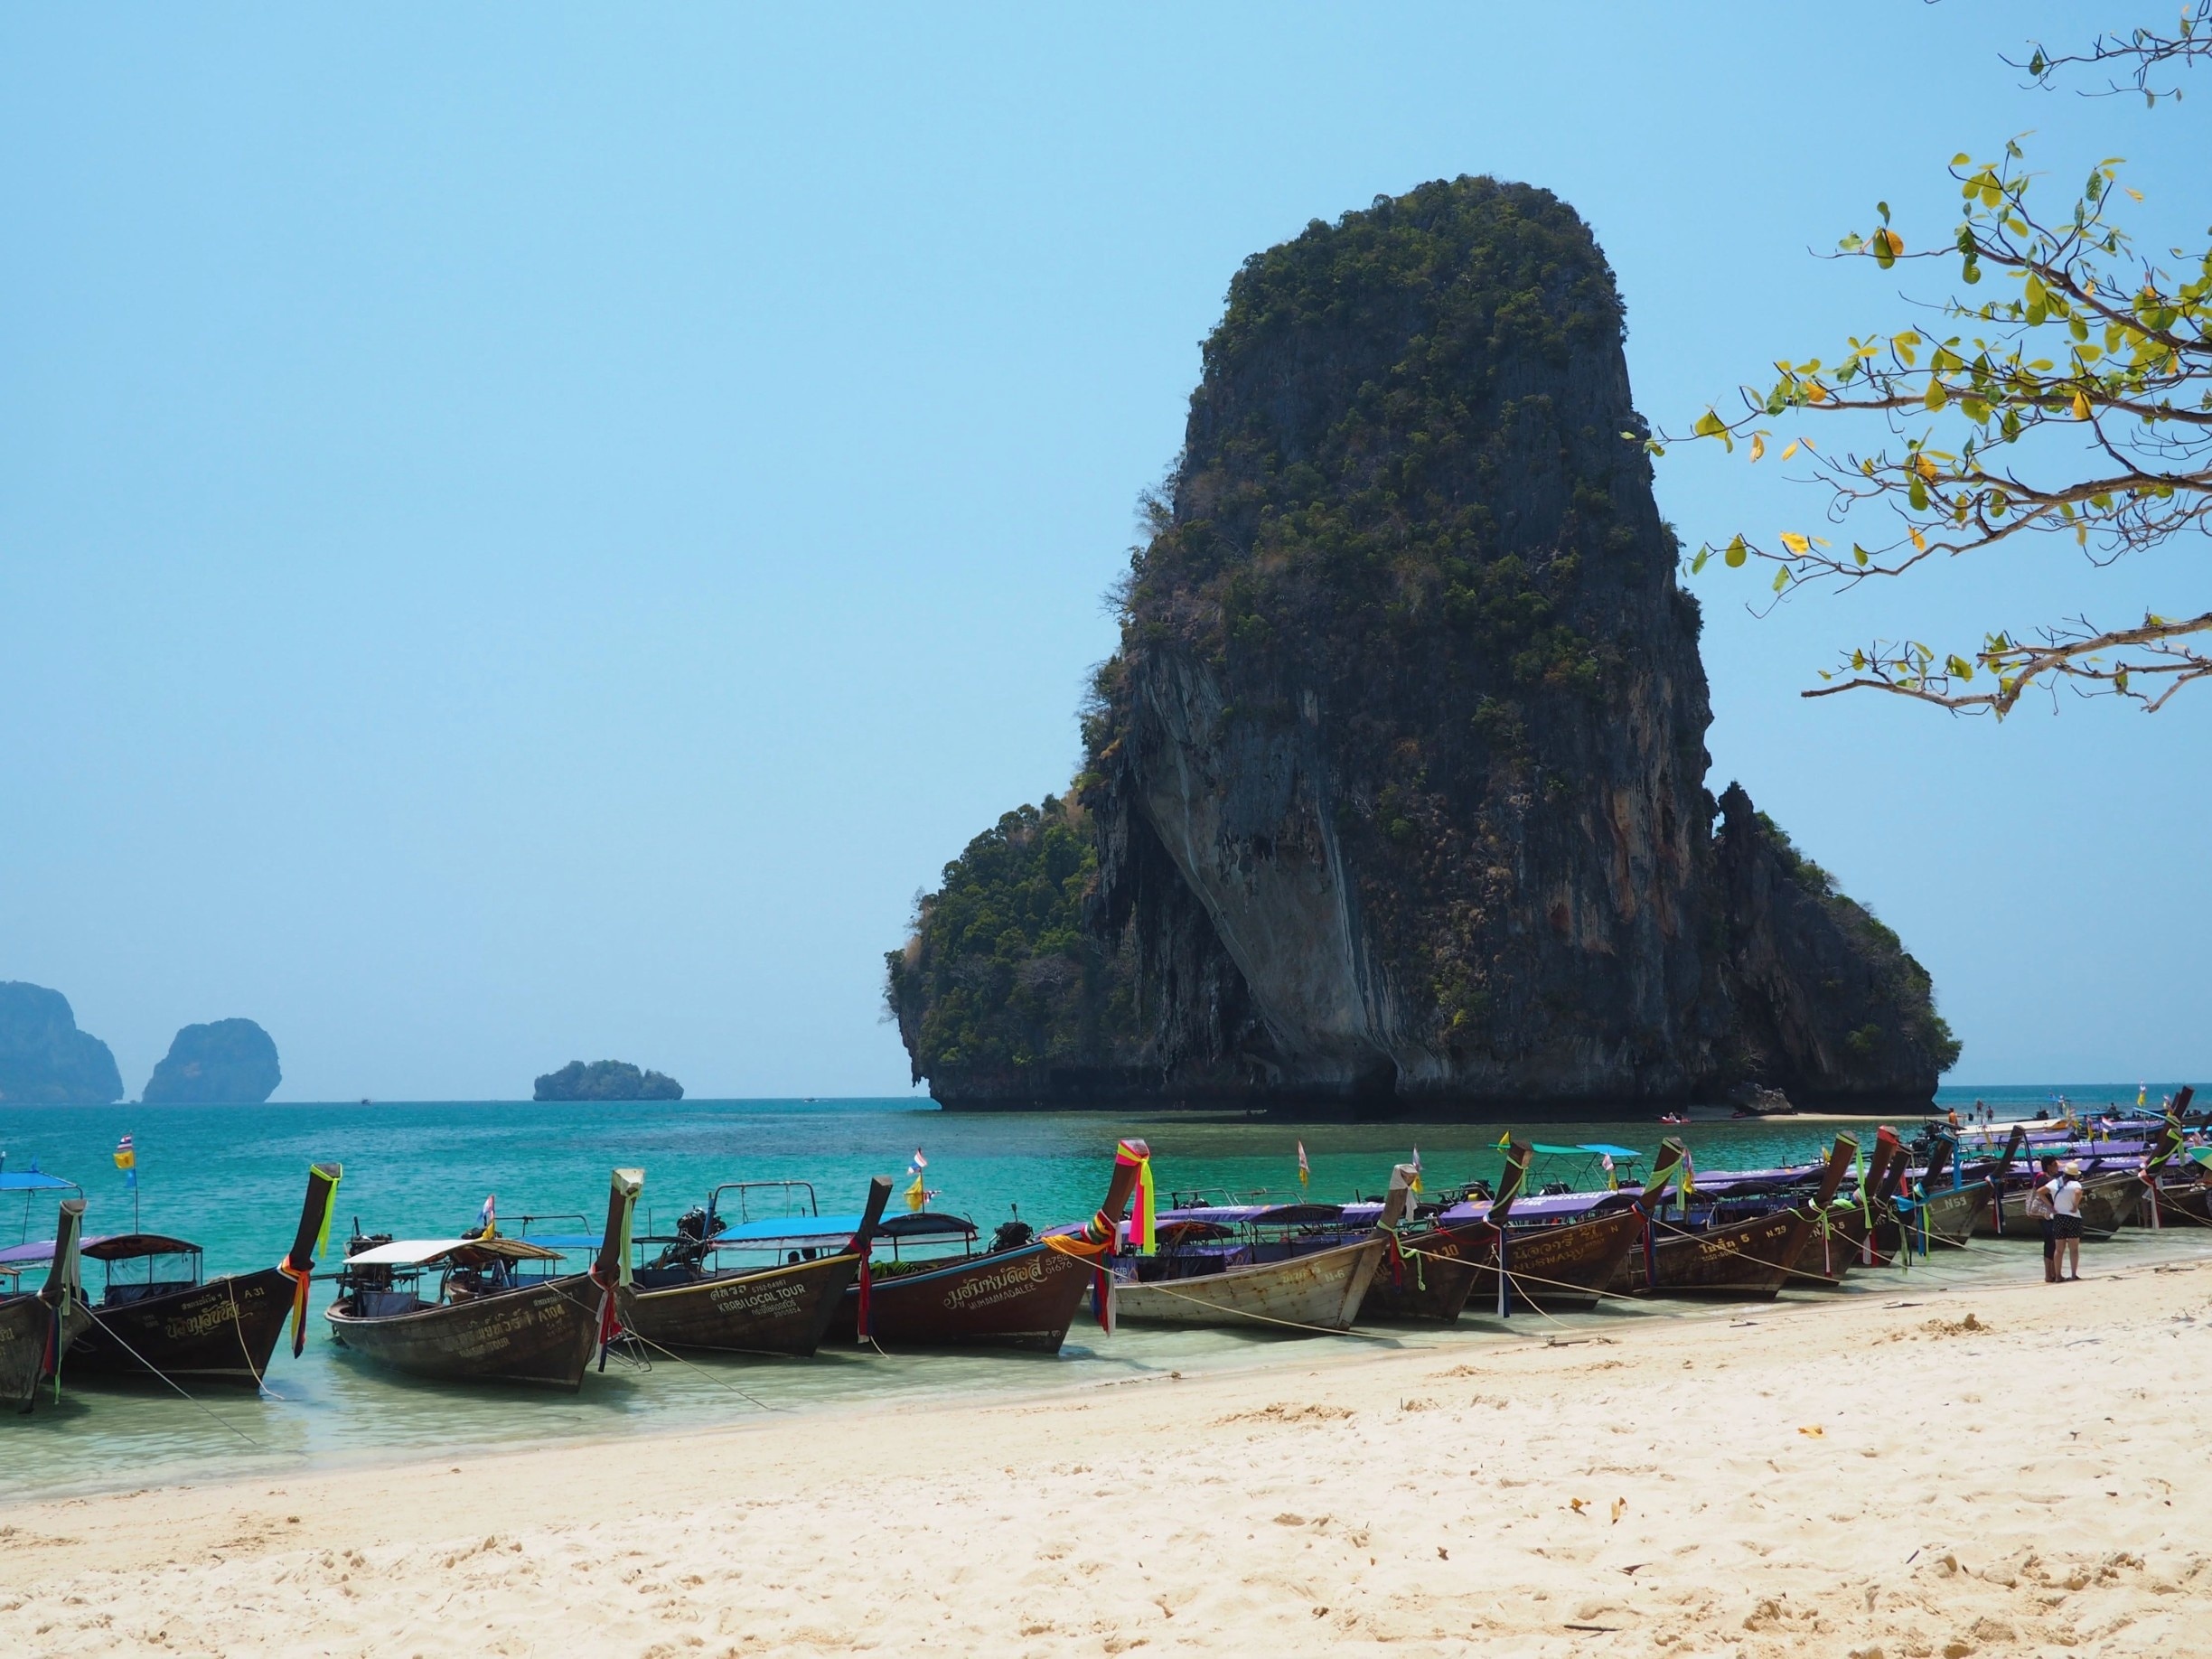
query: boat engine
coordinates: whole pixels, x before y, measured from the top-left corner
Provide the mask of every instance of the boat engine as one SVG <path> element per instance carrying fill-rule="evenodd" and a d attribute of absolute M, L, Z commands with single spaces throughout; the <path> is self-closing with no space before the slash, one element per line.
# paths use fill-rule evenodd
<path fill-rule="evenodd" d="M 695 1265 L 704 1259 L 709 1231 L 719 1232 L 705 1207 L 694 1206 L 677 1219 L 675 1241 L 664 1249 L 651 1265 L 657 1268 Z"/>
<path fill-rule="evenodd" d="M 1035 1237 L 1034 1229 L 1027 1223 L 1016 1219 L 999 1223 L 996 1229 L 989 1248 L 993 1253 L 1022 1248 L 1032 1242 Z"/>

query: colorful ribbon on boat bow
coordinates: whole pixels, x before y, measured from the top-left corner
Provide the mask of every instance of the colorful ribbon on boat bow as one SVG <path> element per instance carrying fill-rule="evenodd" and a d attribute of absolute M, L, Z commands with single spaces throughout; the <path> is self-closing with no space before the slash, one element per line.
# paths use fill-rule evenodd
<path fill-rule="evenodd" d="M 1137 1174 L 1129 1227 L 1129 1240 L 1139 1255 L 1154 1255 L 1157 1211 L 1155 1185 L 1148 1151 L 1126 1139 L 1117 1144 L 1116 1159 L 1117 1167 L 1135 1167 Z M 1106 1236 L 1111 1242 L 1113 1232 L 1113 1218 L 1107 1218 Z"/>

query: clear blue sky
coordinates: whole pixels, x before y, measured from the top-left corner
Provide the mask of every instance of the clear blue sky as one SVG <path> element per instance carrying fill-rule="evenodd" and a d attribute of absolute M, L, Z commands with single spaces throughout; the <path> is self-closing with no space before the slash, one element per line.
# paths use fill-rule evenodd
<path fill-rule="evenodd" d="M 1639 407 L 1676 426 L 1778 354 L 1814 355 L 1898 314 L 1895 278 L 1811 258 L 1888 197 L 1908 239 L 1944 232 L 1957 205 L 1941 164 L 2020 131 L 2063 179 L 2123 154 L 2152 227 L 2202 233 L 2212 83 L 2177 109 L 2021 91 L 1997 51 L 2174 10 L 1886 0 L 1853 6 L 828 9 L 704 7 L 9 8 L 0 26 L 0 974 L 61 988 L 137 1089 L 181 1023 L 246 1014 L 276 1036 L 291 1098 L 511 1096 L 569 1057 L 622 1056 L 673 1072 L 698 1095 L 897 1092 L 907 1074 L 877 989 L 916 890 L 999 811 L 1065 782 L 1084 671 L 1114 644 L 1100 594 L 1125 560 L 1136 496 L 1176 451 L 1203 336 L 1241 259 L 1304 225 L 1433 177 L 1486 172 L 1555 189 L 1591 222 L 1622 282 Z M 2090 604 L 2099 617 L 2212 605 L 2203 543 L 2097 575 L 2064 552 L 2017 555 L 1754 622 L 1718 568 L 1704 576 L 1716 790 L 1736 776 L 1934 971 L 1971 1082 L 2178 1076 L 2207 1063 L 2210 690 L 2155 718 L 2095 706 L 1993 726 L 1873 701 L 1795 696 L 1832 647 L 1883 624 L 1951 642 Z M 1679 451 L 1660 465 L 1661 509 L 1696 539 L 1808 516 L 1770 474 Z"/>

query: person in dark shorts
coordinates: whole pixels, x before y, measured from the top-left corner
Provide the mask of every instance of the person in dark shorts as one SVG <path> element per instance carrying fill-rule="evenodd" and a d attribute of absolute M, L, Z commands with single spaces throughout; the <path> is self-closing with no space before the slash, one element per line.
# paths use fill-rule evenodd
<path fill-rule="evenodd" d="M 2057 1246 L 2056 1261 L 2066 1281 L 2076 1281 L 2079 1278 L 2080 1242 L 2083 1232 L 2082 1218 L 2083 1188 L 2078 1163 L 2069 1160 L 2062 1166 L 2059 1177 L 2050 1187 Z"/>
<path fill-rule="evenodd" d="M 2057 1261 L 2057 1249 L 2055 1214 L 2051 1201 L 2051 1185 L 2059 1178 L 2058 1160 L 2052 1155 L 2041 1158 L 2041 1173 L 2038 1185 L 2031 1188 L 2024 1204 L 2029 1217 L 2039 1222 L 2042 1235 L 2044 1277 L 2047 1283 L 2060 1282 Z"/>

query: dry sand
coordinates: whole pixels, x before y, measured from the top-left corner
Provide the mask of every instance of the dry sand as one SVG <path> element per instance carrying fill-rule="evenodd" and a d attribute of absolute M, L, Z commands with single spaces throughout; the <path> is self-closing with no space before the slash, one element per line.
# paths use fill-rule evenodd
<path fill-rule="evenodd" d="M 1091 1655 L 1134 1652 L 1688 1654 L 2212 1654 L 2211 1260 L 2177 1238 L 2151 1261 L 2075 1286 L 1936 1290 L 1940 1273 L 1917 1270 L 1890 1293 L 1669 1318 L 1618 1318 L 1613 1338 L 1546 1346 L 1541 1320 L 1439 1354 L 1345 1345 L 1340 1359 L 980 1403 L 829 1411 L 718 1430 L 253 1483 L 19 1505 L 0 1514 L 0 1653 L 21 1654 L 703 1655 L 905 1651 Z"/>

